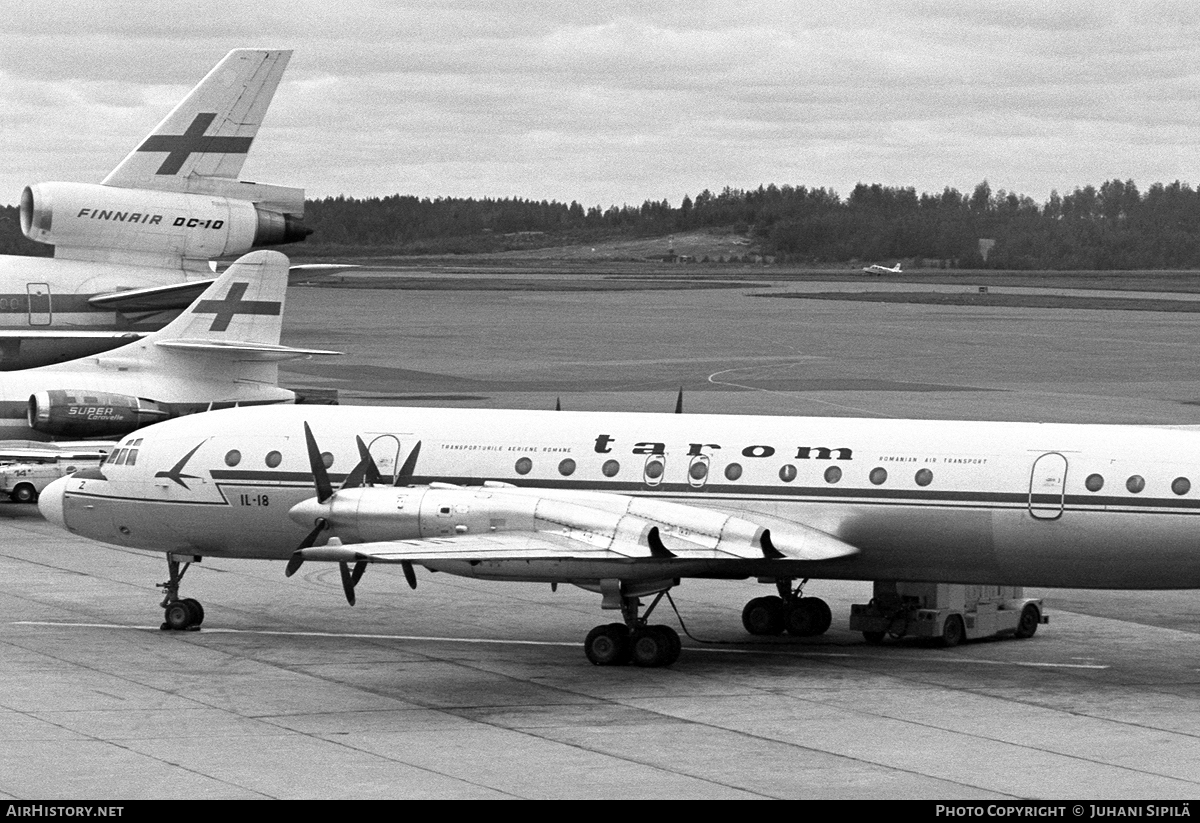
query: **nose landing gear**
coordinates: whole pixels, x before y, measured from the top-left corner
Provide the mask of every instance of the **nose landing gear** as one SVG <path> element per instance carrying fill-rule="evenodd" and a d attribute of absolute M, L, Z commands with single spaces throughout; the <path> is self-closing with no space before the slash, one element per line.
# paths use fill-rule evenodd
<path fill-rule="evenodd" d="M 179 587 L 183 577 L 192 562 L 200 561 L 200 557 L 196 556 L 193 560 L 183 561 L 176 555 L 168 554 L 167 559 L 169 575 L 168 581 L 157 585 L 164 590 L 164 598 L 160 604 L 164 611 L 164 621 L 160 627 L 161 630 L 181 631 L 186 630 L 198 631 L 204 619 L 204 609 L 200 602 L 191 598 L 179 599 Z"/>

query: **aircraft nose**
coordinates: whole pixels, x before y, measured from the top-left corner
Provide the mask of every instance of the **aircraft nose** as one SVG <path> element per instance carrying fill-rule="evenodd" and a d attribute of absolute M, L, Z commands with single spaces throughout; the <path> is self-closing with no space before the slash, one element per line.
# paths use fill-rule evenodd
<path fill-rule="evenodd" d="M 38 504 L 39 510 L 45 519 L 61 528 L 66 528 L 64 513 L 64 497 L 67 483 L 71 479 L 69 475 L 53 481 L 44 488 L 39 497 Z"/>

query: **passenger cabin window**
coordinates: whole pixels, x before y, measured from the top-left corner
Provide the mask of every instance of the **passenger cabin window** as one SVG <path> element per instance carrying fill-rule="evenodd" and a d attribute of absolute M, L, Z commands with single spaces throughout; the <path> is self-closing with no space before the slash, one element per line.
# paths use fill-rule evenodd
<path fill-rule="evenodd" d="M 741 477 L 743 470 L 741 465 L 737 463 L 731 463 L 726 466 L 724 473 L 727 480 L 732 481 L 736 481 Z"/>
<path fill-rule="evenodd" d="M 1190 481 L 1185 477 L 1178 477 L 1172 482 L 1171 487 L 1173 493 L 1179 496 L 1187 494 L 1190 489 Z"/>
<path fill-rule="evenodd" d="M 527 457 L 520 457 L 515 464 L 515 470 L 518 474 L 523 475 L 529 474 L 532 469 L 532 460 Z"/>
<path fill-rule="evenodd" d="M 797 471 L 795 465 L 787 464 L 780 468 L 779 476 L 782 481 L 789 483 L 795 480 L 797 476 Z"/>
<path fill-rule="evenodd" d="M 614 460 L 607 460 L 602 467 L 602 473 L 607 477 L 613 477 L 617 475 L 620 470 L 620 465 L 618 461 Z"/>
<path fill-rule="evenodd" d="M 265 462 L 269 468 L 276 468 L 281 464 L 282 456 L 280 452 L 273 450 L 266 455 Z"/>
<path fill-rule="evenodd" d="M 1104 478 L 1098 474 L 1090 474 L 1085 481 L 1085 488 L 1092 492 L 1096 492 L 1102 489 L 1104 484 Z"/>
<path fill-rule="evenodd" d="M 928 486 L 932 481 L 933 475 L 930 469 L 920 469 L 915 476 L 915 481 L 917 485 L 923 487 Z"/>
<path fill-rule="evenodd" d="M 1133 475 L 1127 479 L 1126 487 L 1128 491 L 1135 494 L 1141 492 L 1145 486 L 1145 482 L 1144 478 L 1138 475 Z"/>
<path fill-rule="evenodd" d="M 571 476 L 575 471 L 577 466 L 575 461 L 569 457 L 560 462 L 558 469 L 559 473 L 564 476 Z"/>
<path fill-rule="evenodd" d="M 242 457 L 241 452 L 235 449 L 228 451 L 224 458 L 227 466 L 234 467 L 240 463 Z"/>
<path fill-rule="evenodd" d="M 823 476 L 825 481 L 830 484 L 836 484 L 842 479 L 842 469 L 837 466 L 831 466 L 826 469 Z"/>
<path fill-rule="evenodd" d="M 887 470 L 881 467 L 876 467 L 870 472 L 869 477 L 870 482 L 875 485 L 881 485 L 887 481 Z"/>

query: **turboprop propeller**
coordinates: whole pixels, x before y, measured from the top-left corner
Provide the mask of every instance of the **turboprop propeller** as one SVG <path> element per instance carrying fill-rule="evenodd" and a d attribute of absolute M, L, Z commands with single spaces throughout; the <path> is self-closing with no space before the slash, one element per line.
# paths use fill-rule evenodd
<path fill-rule="evenodd" d="M 332 501 L 339 492 L 360 487 L 382 485 L 383 479 L 371 453 L 361 437 L 355 436 L 360 458 L 339 489 L 334 490 L 321 452 L 309 425 L 305 422 L 304 427 L 307 450 L 316 493 L 316 503 L 332 512 Z M 331 528 L 331 517 L 319 516 L 314 519 L 314 528 L 300 543 L 286 566 L 285 575 L 291 578 L 304 562 L 302 550 L 312 547 L 323 532 Z M 355 588 L 365 572 L 367 562 L 359 561 L 350 569 L 348 562 L 339 562 L 342 583 L 347 601 L 352 606 L 356 603 Z M 397 474 L 394 486 L 399 486 L 413 476 L 420 446 L 418 441 Z M 410 588 L 416 589 L 417 583 L 414 569 L 411 563 L 404 561 L 401 565 Z"/>

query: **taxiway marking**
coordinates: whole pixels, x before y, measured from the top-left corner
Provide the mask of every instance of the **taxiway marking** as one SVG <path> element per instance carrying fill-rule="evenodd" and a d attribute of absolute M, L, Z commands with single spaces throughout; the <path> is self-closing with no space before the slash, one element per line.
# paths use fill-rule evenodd
<path fill-rule="evenodd" d="M 194 633 L 206 635 L 219 634 L 381 640 L 452 643 L 482 645 L 510 645 L 577 648 L 582 644 L 574 641 L 540 641 L 528 640 L 399 635 L 391 634 L 269 630 L 246 630 L 222 628 L 206 628 Z M 704 652 L 749 655 L 757 654 L 820 658 L 878 660 L 880 656 L 840 652 L 811 651 L 800 648 L 765 647 L 743 648 L 722 648 L 701 645 L 684 647 L 687 653 Z M 1109 669 L 1107 664 L 1092 664 L 994 660 L 956 657 L 950 658 L 895 654 L 894 659 L 905 661 L 938 662 L 984 665 L 1097 670 Z M 15 621 L 9 625 L 58 628 L 86 628 L 154 632 L 163 631 L 159 626 L 136 626 L 113 624 L 43 621 Z"/>

